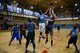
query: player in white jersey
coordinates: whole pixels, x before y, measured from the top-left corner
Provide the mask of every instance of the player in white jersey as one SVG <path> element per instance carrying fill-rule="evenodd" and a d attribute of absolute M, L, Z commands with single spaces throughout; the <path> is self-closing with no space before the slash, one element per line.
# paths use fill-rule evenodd
<path fill-rule="evenodd" d="M 47 13 L 43 13 L 41 9 L 40 11 L 40 14 L 38 18 L 39 24 L 39 31 L 40 31 L 38 43 L 40 42 L 42 36 L 43 40 L 45 38 L 42 33 L 44 30 L 45 28 L 46 18 L 45 14 Z"/>

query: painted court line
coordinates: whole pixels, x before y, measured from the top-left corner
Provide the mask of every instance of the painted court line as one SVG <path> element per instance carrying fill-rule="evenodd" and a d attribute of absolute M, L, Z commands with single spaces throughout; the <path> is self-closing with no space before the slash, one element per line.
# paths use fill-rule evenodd
<path fill-rule="evenodd" d="M 51 48 L 51 46 L 47 48 L 42 51 L 41 53 L 48 53 L 48 51 L 47 50 Z M 53 44 L 54 45 L 58 43 L 63 40 L 64 37 L 60 39 L 60 40 Z"/>

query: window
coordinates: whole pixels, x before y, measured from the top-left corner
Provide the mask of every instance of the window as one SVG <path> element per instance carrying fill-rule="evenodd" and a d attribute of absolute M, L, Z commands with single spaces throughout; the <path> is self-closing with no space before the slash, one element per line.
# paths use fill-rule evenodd
<path fill-rule="evenodd" d="M 14 12 L 13 11 L 13 10 L 12 6 L 8 5 L 7 4 L 8 11 Z"/>
<path fill-rule="evenodd" d="M 21 8 L 19 9 L 20 13 L 22 13 L 22 9 Z"/>
<path fill-rule="evenodd" d="M 17 7 L 14 7 L 10 5 L 7 5 L 8 11 L 12 12 L 21 13 L 22 9 Z"/>
<path fill-rule="evenodd" d="M 0 5 L 0 10 L 3 10 L 4 8 L 5 7 L 1 5 L 1 2 Z"/>
<path fill-rule="evenodd" d="M 22 9 L 21 8 L 17 8 L 17 13 L 21 13 L 22 11 Z"/>
<path fill-rule="evenodd" d="M 39 16 L 39 13 L 35 12 L 35 16 Z"/>
<path fill-rule="evenodd" d="M 33 15 L 33 11 L 28 10 L 24 9 L 24 14 Z"/>
<path fill-rule="evenodd" d="M 33 11 L 28 11 L 30 10 L 26 11 L 30 14 L 28 15 L 33 15 Z"/>
<path fill-rule="evenodd" d="M 28 14 L 27 10 L 28 11 L 29 10 L 24 9 L 24 14 Z"/>
<path fill-rule="evenodd" d="M 1 7 L 1 2 L 0 5 Z"/>
<path fill-rule="evenodd" d="M 17 8 L 17 13 L 19 13 L 19 8 Z"/>

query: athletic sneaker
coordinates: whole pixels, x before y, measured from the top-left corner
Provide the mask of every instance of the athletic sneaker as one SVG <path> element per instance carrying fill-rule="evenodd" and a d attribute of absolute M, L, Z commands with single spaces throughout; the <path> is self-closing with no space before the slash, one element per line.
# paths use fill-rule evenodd
<path fill-rule="evenodd" d="M 26 50 L 25 49 L 25 53 L 28 53 L 30 51 Z"/>
<path fill-rule="evenodd" d="M 45 38 L 42 34 L 42 38 L 45 39 Z"/>
<path fill-rule="evenodd" d="M 40 43 L 41 37 L 39 37 L 38 43 Z"/>
<path fill-rule="evenodd" d="M 77 53 L 79 53 L 79 50 L 76 50 Z"/>
<path fill-rule="evenodd" d="M 68 48 L 69 48 L 69 46 L 65 47 Z"/>
<path fill-rule="evenodd" d="M 9 47 L 11 44 L 8 44 Z"/>
<path fill-rule="evenodd" d="M 33 53 L 36 53 L 34 48 Z"/>

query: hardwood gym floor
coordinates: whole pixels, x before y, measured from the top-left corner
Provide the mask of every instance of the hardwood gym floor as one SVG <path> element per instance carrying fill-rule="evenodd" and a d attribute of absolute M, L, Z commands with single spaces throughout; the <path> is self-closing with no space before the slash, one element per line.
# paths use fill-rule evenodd
<path fill-rule="evenodd" d="M 54 34 L 53 39 L 53 47 L 51 47 L 50 42 L 50 35 L 49 37 L 49 41 L 46 45 L 45 43 L 45 39 L 43 40 L 42 38 L 41 41 L 42 42 L 38 43 L 38 39 L 39 33 L 37 29 L 36 32 L 36 36 L 35 40 L 36 44 L 36 53 L 46 53 L 43 51 L 47 51 L 47 53 L 76 53 L 75 49 L 76 48 L 72 45 L 71 44 L 69 49 L 66 48 L 67 44 L 68 41 L 70 37 L 66 37 L 69 33 L 71 29 L 61 29 L 60 33 L 59 31 L 58 33 L 56 29 L 54 29 L 54 33 L 52 34 Z M 9 41 L 11 37 L 10 32 L 10 31 L 1 30 L 0 33 L 0 53 L 24 53 L 25 49 L 25 45 L 26 41 L 23 37 L 22 44 L 23 45 L 19 45 L 18 41 L 16 41 L 16 39 L 12 42 L 11 46 L 8 46 Z M 80 34 L 80 32 L 78 36 L 79 36 L 78 38 L 77 45 L 79 49 L 80 52 Z M 28 53 L 32 53 L 33 48 L 31 42 L 28 48 L 30 52 Z M 45 36 L 45 33 L 44 34 Z"/>

